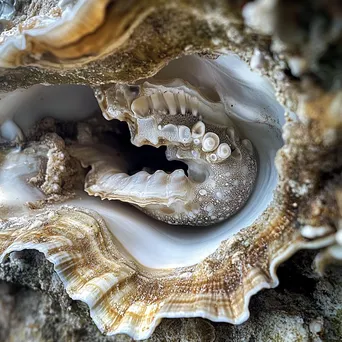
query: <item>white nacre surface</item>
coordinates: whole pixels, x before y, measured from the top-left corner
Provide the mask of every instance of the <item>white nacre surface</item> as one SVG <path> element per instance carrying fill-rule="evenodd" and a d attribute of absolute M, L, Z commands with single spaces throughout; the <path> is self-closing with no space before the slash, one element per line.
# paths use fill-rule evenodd
<path fill-rule="evenodd" d="M 193 85 L 200 88 L 202 92 L 212 99 L 221 99 L 228 113 L 245 137 L 251 140 L 258 157 L 258 176 L 254 190 L 246 205 L 234 216 L 222 223 L 209 227 L 170 226 L 150 218 L 131 206 L 118 202 L 102 201 L 82 193 L 73 200 L 64 203 L 96 210 L 107 221 L 108 227 L 126 250 L 142 265 L 153 268 L 166 268 L 191 265 L 199 262 L 214 251 L 222 241 L 228 238 L 257 219 L 272 200 L 272 195 L 277 183 L 277 174 L 274 163 L 275 154 L 282 144 L 281 126 L 284 122 L 284 110 L 276 100 L 271 85 L 263 78 L 251 72 L 246 64 L 234 56 L 222 56 L 215 60 L 205 60 L 195 56 L 188 56 L 172 62 L 156 75 L 157 79 L 175 78 L 179 77 L 188 81 Z M 37 86 L 28 99 L 14 106 L 8 101 L 8 111 L 2 111 L 1 122 L 11 119 L 25 132 L 31 127 L 35 121 L 45 116 L 51 116 L 65 120 L 71 119 L 78 120 L 88 117 L 97 109 L 95 101 L 90 89 L 82 86 L 61 86 L 51 87 Z M 17 205 L 13 215 L 19 215 L 18 206 L 29 200 L 33 201 L 41 196 L 36 190 L 26 183 L 25 173 L 32 174 L 32 167 L 22 162 L 20 158 L 13 158 L 15 165 L 10 177 L 4 163 L 1 168 L 0 177 L 1 205 L 8 205 L 10 198 L 15 199 Z"/>
<path fill-rule="evenodd" d="M 36 85 L 28 89 L 19 89 L 13 92 L 5 94 L 0 94 L 0 102 L 1 106 L 0 119 L 0 124 L 3 129 L 4 122 L 13 121 L 20 127 L 24 134 L 28 132 L 33 127 L 35 123 L 46 117 L 50 117 L 65 121 L 76 121 L 85 119 L 92 116 L 99 111 L 98 104 L 90 87 L 79 85 L 62 85 L 52 86 Z M 13 132 L 10 127 L 6 130 L 2 129 L 0 132 L 4 138 L 13 136 Z"/>

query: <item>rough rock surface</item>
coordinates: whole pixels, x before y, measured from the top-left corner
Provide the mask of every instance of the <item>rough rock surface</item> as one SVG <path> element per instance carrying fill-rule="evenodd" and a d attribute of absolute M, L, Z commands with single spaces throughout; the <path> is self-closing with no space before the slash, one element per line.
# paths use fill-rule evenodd
<path fill-rule="evenodd" d="M 239 326 L 211 322 L 199 318 L 193 319 L 164 319 L 149 341 L 168 341 L 267 342 L 297 342 L 342 341 L 342 275 L 341 268 L 329 268 L 325 277 L 321 278 L 312 271 L 312 262 L 315 252 L 304 252 L 298 254 L 278 269 L 280 284 L 278 288 L 264 291 L 253 297 L 250 306 L 251 316 L 247 322 Z M 71 341 L 133 341 L 128 336 L 122 335 L 106 337 L 99 332 L 89 316 L 87 306 L 83 303 L 71 300 L 66 293 L 51 264 L 39 253 L 33 251 L 13 252 L 6 262 L 0 266 L 0 342 Z"/>

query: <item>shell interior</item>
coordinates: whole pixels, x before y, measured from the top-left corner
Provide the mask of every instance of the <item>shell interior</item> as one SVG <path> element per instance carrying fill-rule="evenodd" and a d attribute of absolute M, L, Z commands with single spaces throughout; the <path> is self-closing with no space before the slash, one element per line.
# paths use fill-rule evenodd
<path fill-rule="evenodd" d="M 251 72 L 246 64 L 233 55 L 229 55 L 210 60 L 194 56 L 187 56 L 171 62 L 153 78 L 162 80 L 180 77 L 202 91 L 208 98 L 221 100 L 229 116 L 254 146 L 258 160 L 258 174 L 254 190 L 242 210 L 224 222 L 210 227 L 193 227 L 171 226 L 150 218 L 129 205 L 117 202 L 102 201 L 88 196 L 84 193 L 80 193 L 80 199 L 74 199 L 65 203 L 95 210 L 104 218 L 111 232 L 129 254 L 139 263 L 147 267 L 161 269 L 193 265 L 203 260 L 217 249 L 221 242 L 254 222 L 262 213 L 272 200 L 273 192 L 277 184 L 277 174 L 274 164 L 275 154 L 282 144 L 281 132 L 284 110 L 275 99 L 271 85 L 263 78 Z M 25 135 L 38 119 L 48 116 L 63 120 L 78 120 L 87 118 L 99 110 L 90 88 L 83 86 L 36 86 L 26 91 L 18 91 L 3 100 L 6 110 L 2 117 L 2 122 L 11 120 L 17 124 Z M 28 163 L 19 157 L 15 170 L 23 173 L 9 178 L 7 173 L 2 172 L 1 177 L 11 192 L 5 194 L 3 198 L 22 198 L 22 204 L 28 200 L 31 192 L 32 201 L 39 197 L 34 189 L 25 184 L 25 164 L 29 175 L 32 170 Z M 28 196 L 24 197 L 18 196 L 24 189 Z M 14 188 L 18 189 L 17 197 L 13 192 Z M 10 157 L 10 165 L 14 162 Z M 22 182 L 19 187 L 18 179 Z M 12 187 L 14 181 L 16 188 Z"/>

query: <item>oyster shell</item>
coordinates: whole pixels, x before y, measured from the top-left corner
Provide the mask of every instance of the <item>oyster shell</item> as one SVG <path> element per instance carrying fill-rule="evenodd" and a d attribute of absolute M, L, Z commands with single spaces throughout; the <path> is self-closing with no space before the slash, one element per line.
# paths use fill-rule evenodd
<path fill-rule="evenodd" d="M 144 81 L 165 66 L 155 78 L 160 80 L 181 78 L 202 91 L 214 102 L 219 102 L 227 108 L 234 106 L 230 113 L 240 133 L 250 140 L 258 159 L 258 173 L 253 192 L 243 208 L 225 222 L 210 229 L 175 227 L 156 221 L 123 204 L 90 198 L 75 187 L 73 198 L 66 193 L 62 183 L 47 196 L 25 181 L 40 170 L 49 185 L 49 159 L 61 152 L 54 144 L 51 152 L 41 143 L 36 143 L 35 150 L 7 151 L 2 156 L 1 185 L 3 190 L 1 214 L 0 251 L 2 258 L 13 251 L 31 248 L 42 251 L 54 265 L 71 298 L 83 300 L 89 305 L 92 317 L 100 330 L 109 334 L 124 332 L 137 339 L 148 338 L 162 317 L 205 317 L 215 321 L 240 323 L 248 318 L 248 301 L 259 289 L 277 286 L 276 267 L 300 248 L 327 248 L 323 264 L 334 255 L 332 245 L 339 243 L 338 226 L 340 215 L 336 193 L 330 189 L 334 186 L 340 187 L 341 139 L 340 93 L 326 90 L 312 83 L 302 92 L 295 81 L 286 75 L 284 61 L 269 53 L 270 40 L 260 36 L 258 43 L 252 30 L 242 33 L 243 23 L 234 13 L 240 11 L 230 2 L 213 12 L 201 2 L 197 3 L 198 11 L 189 10 L 190 5 L 178 0 L 170 6 L 157 2 L 131 5 L 118 1 L 109 6 L 103 1 L 79 1 L 67 10 L 68 1 L 60 7 L 61 18 L 44 21 L 44 16 L 32 19 L 41 29 L 26 27 L 17 36 L 19 41 L 28 42 L 18 48 L 8 29 L 3 32 L 2 56 L 6 56 L 1 66 L 9 67 L 27 65 L 44 66 L 48 70 L 28 68 L 4 71 L 2 77 L 10 84 L 6 90 L 38 83 L 91 83 L 106 117 L 116 117 L 127 110 L 120 97 L 111 96 L 111 91 L 132 83 L 144 89 Z M 3 138 L 20 142 L 29 135 L 23 124 L 23 114 L 17 118 L 5 111 L 1 127 Z M 267 76 L 276 90 L 277 98 L 296 114 L 287 113 L 283 134 L 285 145 L 281 148 L 280 127 L 284 124 L 283 109 L 275 100 L 271 86 L 260 77 L 252 73 L 238 58 L 227 55 L 227 49 L 237 53 L 260 73 Z M 83 132 L 77 139 L 84 146 L 91 141 L 93 134 L 87 132 L 90 123 L 82 122 Z M 187 56 L 171 62 L 172 57 L 209 50 L 222 56 Z M 151 27 L 159 27 L 162 33 L 171 30 L 173 39 L 164 43 Z M 117 24 L 116 36 L 105 35 Z M 273 162 L 278 148 L 277 161 L 278 176 Z M 85 18 L 89 19 L 89 26 L 80 24 Z M 152 39 L 138 41 L 150 33 Z M 25 206 L 24 201 L 35 202 L 33 206 Z M 99 11 L 91 11 L 92 6 L 100 6 Z M 17 34 L 15 20 L 12 33 Z M 83 29 L 70 31 L 75 25 Z M 62 194 L 64 203 L 57 202 Z M 105 18 L 120 18 L 116 22 Z M 14 198 L 14 188 L 20 191 Z M 270 12 L 278 7 L 276 1 Z M 55 102 L 63 102 L 56 95 Z M 54 68 L 64 69 L 59 74 Z M 16 174 L 7 170 L 18 170 Z M 50 198 L 57 195 L 57 201 Z M 37 206 L 37 200 L 44 205 Z"/>

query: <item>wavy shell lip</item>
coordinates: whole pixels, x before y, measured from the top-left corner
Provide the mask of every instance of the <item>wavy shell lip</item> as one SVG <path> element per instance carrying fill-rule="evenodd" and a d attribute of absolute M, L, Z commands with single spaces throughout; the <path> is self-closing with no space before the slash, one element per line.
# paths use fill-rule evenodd
<path fill-rule="evenodd" d="M 244 277 L 236 279 L 240 288 L 244 288 L 243 306 L 235 298 L 239 291 L 233 284 L 214 296 L 201 284 L 196 282 L 196 278 L 204 272 L 208 277 L 208 287 L 216 286 L 223 281 L 221 272 L 210 267 L 215 258 L 209 259 L 193 268 L 178 269 L 173 272 L 159 275 L 157 284 L 149 278 L 149 273 L 145 273 L 131 265 L 122 263 L 120 254 L 113 243 L 102 219 L 91 211 L 71 208 L 63 208 L 48 214 L 49 218 L 40 215 L 40 226 L 46 225 L 42 231 L 36 223 L 31 229 L 16 227 L 16 233 L 12 231 L 0 232 L 0 240 L 5 247 L 2 258 L 11 252 L 26 249 L 36 249 L 44 253 L 48 259 L 53 263 L 69 294 L 74 300 L 82 300 L 89 305 L 92 317 L 99 328 L 107 334 L 125 333 L 137 339 L 147 339 L 162 317 L 177 317 L 185 315 L 191 317 L 199 316 L 232 323 L 240 323 L 248 317 L 247 303 L 251 295 L 263 287 L 275 286 L 276 280 L 274 269 L 283 257 L 282 253 L 287 252 L 295 240 L 290 239 L 278 252 L 270 266 L 270 274 L 266 275 L 259 267 L 249 270 Z M 85 256 L 85 251 L 93 256 L 91 273 Z M 235 261 L 226 265 L 228 273 L 240 257 L 236 255 Z M 113 306 L 113 301 L 121 305 L 120 314 Z M 207 304 L 215 300 L 215 311 Z M 148 297 L 149 304 L 142 304 Z M 64 229 L 71 226 L 75 229 Z M 69 254 L 72 246 L 73 253 Z M 195 296 L 196 302 L 192 303 Z"/>

